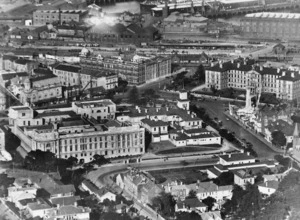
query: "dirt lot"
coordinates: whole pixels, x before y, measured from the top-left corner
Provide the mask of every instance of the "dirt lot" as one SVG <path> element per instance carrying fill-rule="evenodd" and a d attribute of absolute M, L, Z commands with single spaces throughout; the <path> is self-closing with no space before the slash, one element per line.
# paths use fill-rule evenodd
<path fill-rule="evenodd" d="M 182 182 L 185 184 L 189 184 L 198 182 L 196 181 L 198 180 L 203 181 L 207 179 L 207 178 L 206 174 L 202 173 L 199 169 L 195 168 L 184 168 L 182 169 L 177 169 L 149 171 L 150 174 L 154 177 L 158 184 L 161 183 L 162 183 L 168 179 L 177 180 Z M 203 169 L 203 168 L 204 167 L 200 168 Z"/>

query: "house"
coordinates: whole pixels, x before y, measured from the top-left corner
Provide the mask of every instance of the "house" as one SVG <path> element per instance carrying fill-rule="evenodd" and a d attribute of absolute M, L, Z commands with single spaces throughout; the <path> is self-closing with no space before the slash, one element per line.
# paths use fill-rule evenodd
<path fill-rule="evenodd" d="M 236 153 L 234 154 L 227 154 L 219 156 L 219 164 L 226 166 L 231 165 L 244 164 L 251 163 L 255 163 L 255 158 L 248 153 L 247 154 L 243 153 Z"/>
<path fill-rule="evenodd" d="M 66 205 L 62 206 L 58 206 L 49 210 L 45 210 L 44 217 L 47 216 L 46 220 L 47 219 L 63 219 L 82 220 L 89 220 L 90 218 L 90 214 L 91 210 L 89 208 L 85 207 L 78 206 L 74 205 Z"/>
<path fill-rule="evenodd" d="M 183 200 L 178 200 L 175 206 L 175 212 L 190 212 L 194 211 L 198 212 L 198 211 L 202 213 L 207 211 L 207 205 L 206 205 L 203 203 L 197 198 L 186 198 L 186 199 L 182 201 Z"/>
<path fill-rule="evenodd" d="M 32 217 L 39 217 L 43 218 L 46 212 L 52 209 L 51 203 L 50 205 L 45 199 L 39 198 L 35 201 L 37 202 L 29 203 L 27 205 L 27 209 L 29 213 Z"/>
<path fill-rule="evenodd" d="M 223 186 L 219 186 L 215 184 L 212 182 L 201 182 L 196 184 L 196 188 L 197 198 L 201 200 L 206 198 L 209 197 L 215 198 L 217 202 L 222 201 L 225 199 L 231 199 L 232 195 L 232 189 L 233 189 L 232 185 Z"/>
<path fill-rule="evenodd" d="M 106 199 L 110 200 L 111 201 L 116 201 L 116 194 L 115 194 L 111 192 L 107 189 L 104 187 L 102 188 L 101 188 L 98 190 L 97 190 L 95 194 L 99 202 L 101 203 Z"/>
<path fill-rule="evenodd" d="M 260 192 L 262 194 L 270 196 L 272 194 L 278 189 L 279 183 L 278 181 L 274 180 L 270 181 L 268 181 L 258 184 L 258 189 Z"/>
<path fill-rule="evenodd" d="M 130 208 L 130 205 L 129 207 L 126 203 L 125 205 L 121 200 L 121 203 L 116 205 L 115 207 L 116 213 L 122 214 L 123 213 L 128 213 L 128 212 Z"/>
<path fill-rule="evenodd" d="M 126 191 L 129 195 L 136 198 L 144 203 L 148 203 L 150 204 L 152 203 L 152 199 L 158 195 L 163 191 L 163 189 L 155 184 L 155 180 L 152 176 L 137 169 L 132 169 L 127 172 L 121 175 L 120 173 L 117 177 L 116 180 L 117 185 L 122 186 L 124 187 L 122 189 Z"/>
<path fill-rule="evenodd" d="M 116 194 L 115 194 L 111 192 L 105 188 L 104 187 L 100 189 L 95 185 L 91 182 L 89 180 L 85 179 L 81 184 L 81 188 L 86 191 L 90 193 L 91 195 L 95 195 L 99 202 L 101 203 L 106 199 L 110 200 L 111 201 L 116 201 Z"/>
<path fill-rule="evenodd" d="M 251 170 L 246 169 L 243 169 L 239 170 L 233 171 L 234 175 L 234 183 L 236 184 L 244 187 L 247 183 L 254 184 L 256 176 L 256 175 L 253 174 Z"/>
<path fill-rule="evenodd" d="M 171 193 L 176 200 L 185 200 L 191 190 L 195 191 L 198 199 L 200 200 L 204 199 L 208 197 L 212 197 L 214 198 L 218 201 L 222 201 L 226 198 L 227 199 L 231 199 L 232 195 L 232 187 L 231 185 L 225 186 L 219 186 L 215 184 L 212 182 L 202 182 L 198 181 L 197 183 L 187 185 L 182 183 L 178 184 L 177 182 L 174 184 L 168 184 L 164 186 L 165 192 L 170 193 Z"/>

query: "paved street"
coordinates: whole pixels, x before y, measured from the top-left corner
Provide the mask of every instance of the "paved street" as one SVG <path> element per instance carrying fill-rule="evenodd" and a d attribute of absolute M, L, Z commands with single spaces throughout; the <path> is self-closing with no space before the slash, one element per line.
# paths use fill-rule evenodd
<path fill-rule="evenodd" d="M 200 107 L 204 107 L 210 115 L 212 118 L 216 117 L 223 122 L 223 126 L 230 131 L 234 132 L 237 137 L 243 139 L 241 138 L 245 138 L 249 143 L 250 141 L 253 145 L 253 148 L 257 153 L 259 157 L 264 158 L 272 158 L 278 153 L 276 153 L 263 143 L 245 129 L 241 127 L 233 121 L 231 120 L 227 120 L 227 118 L 223 113 L 225 108 L 228 108 L 228 101 L 217 101 L 211 100 L 209 101 L 198 101 L 197 104 Z"/>

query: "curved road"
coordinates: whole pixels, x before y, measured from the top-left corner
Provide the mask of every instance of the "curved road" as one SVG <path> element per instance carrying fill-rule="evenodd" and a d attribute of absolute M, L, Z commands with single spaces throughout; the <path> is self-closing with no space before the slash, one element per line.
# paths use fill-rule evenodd
<path fill-rule="evenodd" d="M 130 167 L 135 167 L 144 170 L 170 169 L 174 168 L 187 167 L 203 167 L 213 165 L 219 160 L 216 158 L 212 158 L 190 159 L 184 159 L 184 156 L 181 160 L 169 161 L 162 162 L 154 161 L 155 162 L 149 161 L 140 163 L 126 164 L 109 164 L 87 174 L 86 178 L 91 180 L 96 186 L 100 187 L 105 186 L 109 188 L 114 192 L 119 193 L 123 191 L 115 184 L 111 178 L 111 176 L 120 173 L 125 172 Z M 151 219 L 158 219 L 162 220 L 163 218 L 154 211 L 147 206 L 136 199 L 132 196 L 135 206 L 139 211 L 140 214 L 148 217 Z M 189 165 L 183 165 L 182 161 L 186 161 Z"/>

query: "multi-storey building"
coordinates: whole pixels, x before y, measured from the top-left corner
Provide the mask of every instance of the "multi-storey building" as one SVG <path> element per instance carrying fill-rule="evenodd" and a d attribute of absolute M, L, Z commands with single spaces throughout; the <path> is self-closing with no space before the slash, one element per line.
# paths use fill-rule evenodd
<path fill-rule="evenodd" d="M 136 55 L 131 59 L 127 59 L 119 57 L 94 58 L 81 58 L 81 65 L 82 67 L 98 69 L 103 70 L 107 70 L 117 74 L 121 77 L 126 79 L 130 85 L 139 85 L 156 79 L 171 74 L 171 57 L 169 56 L 165 57 L 161 56 L 149 57 L 144 57 Z"/>
<path fill-rule="evenodd" d="M 112 157 L 134 155 L 139 155 L 145 152 L 144 134 L 145 130 L 138 125 L 131 125 L 113 120 L 109 120 L 100 122 L 93 118 L 83 117 L 70 112 L 62 112 L 58 110 L 46 111 L 39 114 L 34 113 L 34 110 L 29 107 L 19 106 L 15 107 L 11 107 L 9 111 L 10 124 L 15 135 L 19 137 L 21 141 L 21 146 L 28 152 L 32 150 L 52 151 L 58 158 L 68 158 L 72 156 L 84 161 L 91 161 L 95 154 L 103 155 L 107 157 Z"/>
<path fill-rule="evenodd" d="M 265 12 L 261 12 L 259 13 L 247 14 L 241 21 L 241 26 L 243 34 L 248 38 L 272 39 L 289 40 L 300 40 L 300 22 L 299 24 L 300 17 L 300 13 Z"/>
<path fill-rule="evenodd" d="M 88 13 L 88 11 L 86 10 L 36 10 L 33 14 L 33 25 L 37 26 L 41 26 L 47 24 L 47 23 L 51 23 L 59 21 L 61 24 L 71 22 L 71 21 L 82 22 Z"/>
<path fill-rule="evenodd" d="M 19 95 L 21 103 L 25 104 L 25 103 L 29 102 L 27 103 L 37 104 L 43 102 L 47 103 L 57 101 L 62 98 L 62 86 L 60 82 L 58 77 L 51 73 L 46 75 L 36 77 L 28 78 L 24 80 L 24 87 L 19 85 L 14 85 L 17 87 L 21 87 L 21 89 L 17 89 L 18 93 L 14 95 Z"/>
<path fill-rule="evenodd" d="M 73 86 L 80 85 L 82 88 L 87 89 L 102 87 L 107 90 L 108 89 L 113 89 L 118 86 L 118 78 L 117 74 L 112 72 L 108 70 L 103 70 L 88 68 L 81 68 L 80 66 L 63 64 L 60 64 L 53 69 L 53 73 L 58 76 L 62 84 L 66 86 Z"/>
<path fill-rule="evenodd" d="M 77 102 L 73 102 L 72 104 L 72 108 L 75 113 L 85 117 L 89 117 L 90 118 L 92 117 L 98 120 L 107 119 L 113 119 L 115 118 L 116 108 L 116 104 L 114 103 L 109 99 L 102 99 L 104 100 L 87 101 Z"/>
<path fill-rule="evenodd" d="M 81 69 L 80 67 L 75 65 L 59 64 L 59 65 L 53 68 L 53 73 L 57 76 L 58 76 L 62 84 L 66 86 L 72 86 L 79 85 L 80 83 L 80 75 Z"/>
<path fill-rule="evenodd" d="M 3 70 L 13 70 L 17 72 L 24 72 L 31 73 L 32 70 L 38 67 L 38 62 L 35 62 L 37 61 L 26 59 L 16 57 L 18 56 L 8 55 L 3 55 L 1 58 L 1 65 Z"/>
<path fill-rule="evenodd" d="M 287 69 L 276 68 L 270 67 L 265 67 L 257 65 L 253 65 L 253 63 L 248 61 L 241 62 L 237 61 L 231 61 L 229 62 L 220 62 L 206 69 L 206 85 L 209 89 L 213 87 L 220 90 L 226 88 L 245 89 L 249 88 L 253 91 L 257 91 L 259 89 L 264 93 L 275 93 L 277 98 L 282 99 L 292 100 L 300 98 L 300 76 L 299 72 Z"/>

